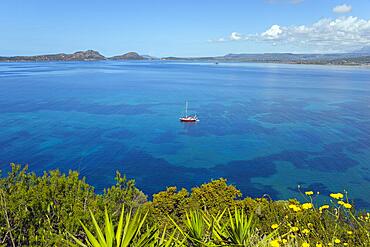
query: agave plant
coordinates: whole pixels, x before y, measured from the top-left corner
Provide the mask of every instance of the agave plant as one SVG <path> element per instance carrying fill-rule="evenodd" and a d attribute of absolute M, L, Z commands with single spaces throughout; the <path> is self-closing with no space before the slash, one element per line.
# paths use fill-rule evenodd
<path fill-rule="evenodd" d="M 173 223 L 179 231 L 185 238 L 189 245 L 202 247 L 209 246 L 242 246 L 246 247 L 259 246 L 267 246 L 271 239 L 276 235 L 276 231 L 262 237 L 258 236 L 254 226 L 253 213 L 248 218 L 244 211 L 235 208 L 234 212 L 228 211 L 228 217 L 224 219 L 225 210 L 215 216 L 211 215 L 206 212 L 192 211 L 186 214 L 185 224 L 186 228 L 182 229 L 175 221 L 170 218 Z"/>
<path fill-rule="evenodd" d="M 225 243 L 234 246 L 245 246 L 243 247 L 252 246 L 267 246 L 271 239 L 276 235 L 277 231 L 273 231 L 273 232 L 265 236 L 258 236 L 256 229 L 254 225 L 253 214 L 250 214 L 248 218 L 244 211 L 235 208 L 234 213 L 228 210 L 229 218 L 222 229 L 223 229 L 223 232 L 218 233 L 225 238 Z"/>
<path fill-rule="evenodd" d="M 178 246 L 182 246 L 182 242 L 175 238 L 176 232 L 174 230 L 170 236 L 166 238 L 166 226 L 161 234 L 157 231 L 156 234 L 156 241 L 147 246 L 150 247 L 169 247 Z"/>
<path fill-rule="evenodd" d="M 203 218 L 208 227 L 208 228 L 210 232 L 210 238 L 214 240 L 216 244 L 217 243 L 224 243 L 224 240 L 228 238 L 225 231 L 226 225 L 221 222 L 225 212 L 226 212 L 226 208 L 223 212 L 219 213 L 215 216 L 208 213 L 207 211 L 203 212 Z"/>
<path fill-rule="evenodd" d="M 95 236 L 81 221 L 81 223 L 86 235 L 86 244 L 75 237 L 71 235 L 71 236 L 77 244 L 69 243 L 73 246 L 81 246 L 85 247 L 89 246 L 96 247 L 126 247 L 130 246 L 134 247 L 155 246 L 156 238 L 158 229 L 155 227 L 148 228 L 144 231 L 142 229 L 147 217 L 147 213 L 143 215 L 138 211 L 133 215 L 131 211 L 125 215 L 125 210 L 123 206 L 118 224 L 119 225 L 115 229 L 106 208 L 105 209 L 105 224 L 104 229 L 99 226 L 94 215 L 90 210 L 91 219 L 95 229 Z"/>
<path fill-rule="evenodd" d="M 191 211 L 188 213 L 186 213 L 186 218 L 184 221 L 186 228 L 182 229 L 171 217 L 170 219 L 184 238 L 182 242 L 177 241 L 177 245 L 184 246 L 214 246 L 212 242 L 210 241 L 209 228 L 206 223 L 205 219 L 200 211 Z M 187 241 L 187 245 L 183 244 Z"/>
<path fill-rule="evenodd" d="M 230 242 L 234 244 L 236 244 L 240 246 L 248 246 L 250 242 L 251 244 L 251 239 L 254 235 L 254 229 L 252 221 L 253 219 L 253 214 L 252 214 L 248 217 L 247 218 L 244 212 L 235 208 L 235 210 L 233 216 L 229 209 L 229 219 L 228 224 L 225 230 L 226 234 L 228 237 Z"/>

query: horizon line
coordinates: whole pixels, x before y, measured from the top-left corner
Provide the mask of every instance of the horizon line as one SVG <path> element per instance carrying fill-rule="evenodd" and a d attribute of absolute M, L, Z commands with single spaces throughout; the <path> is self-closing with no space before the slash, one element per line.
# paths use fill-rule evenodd
<path fill-rule="evenodd" d="M 100 51 L 92 49 L 86 49 L 84 50 L 78 50 L 74 52 L 69 53 L 63 52 L 52 52 L 48 53 L 48 52 L 36 54 L 34 55 L 0 55 L 0 57 L 4 58 L 17 57 L 22 57 L 43 56 L 50 55 L 67 54 L 65 55 L 74 54 L 80 52 L 86 52 L 91 51 L 99 53 L 101 55 L 106 58 L 111 58 L 117 56 L 125 55 L 131 53 L 136 53 L 141 56 L 148 56 L 158 58 L 176 57 L 177 58 L 197 58 L 216 57 L 230 55 L 253 55 L 276 54 L 281 54 L 304 55 L 319 55 L 342 54 L 360 54 L 362 53 L 360 52 L 355 51 L 331 52 L 244 52 L 232 53 L 228 53 L 221 55 L 203 55 L 181 56 L 172 55 L 162 56 L 156 56 L 148 54 L 143 54 L 136 51 L 129 51 L 121 53 L 117 55 L 107 56 L 102 54 Z M 361 54 L 367 54 L 366 52 Z"/>

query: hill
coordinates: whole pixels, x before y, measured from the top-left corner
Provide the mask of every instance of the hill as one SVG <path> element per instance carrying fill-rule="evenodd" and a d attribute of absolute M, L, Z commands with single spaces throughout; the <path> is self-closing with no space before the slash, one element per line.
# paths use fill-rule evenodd
<path fill-rule="evenodd" d="M 93 50 L 88 50 L 86 51 L 79 51 L 72 54 L 67 54 L 63 53 L 55 54 L 40 55 L 32 56 L 22 56 L 4 57 L 0 57 L 0 61 L 11 62 L 16 62 L 23 61 L 21 62 L 34 61 L 90 61 L 103 60 L 106 58 L 98 52 Z"/>
<path fill-rule="evenodd" d="M 369 55 L 370 55 L 370 46 L 365 46 L 361 48 L 362 49 L 356 50 L 352 53 L 364 54 Z"/>
<path fill-rule="evenodd" d="M 269 63 L 303 64 L 319 64 L 323 65 L 327 64 L 340 65 L 370 65 L 370 53 L 366 53 L 370 48 L 366 47 L 356 52 L 348 53 L 318 54 L 305 54 L 281 53 L 243 54 L 229 54 L 222 56 L 196 57 L 177 57 L 173 56 L 160 58 L 163 60 L 178 61 L 176 60 L 187 61 L 214 62 L 236 62 Z M 63 53 L 31 56 L 22 56 L 0 57 L 0 62 L 21 62 L 44 61 L 88 61 L 111 60 L 157 60 L 158 58 L 147 55 L 141 55 L 136 52 L 129 52 L 124 54 L 111 57 L 105 57 L 98 52 L 93 50 L 89 50 L 85 51 L 79 51 L 72 54 Z"/>
<path fill-rule="evenodd" d="M 360 53 L 346 53 L 324 54 L 304 54 L 282 53 L 265 53 L 261 54 L 228 54 L 224 56 L 210 57 L 193 57 L 189 58 L 173 57 L 166 57 L 161 60 L 174 60 L 197 61 L 224 62 L 243 62 L 266 63 L 276 63 L 299 64 L 324 64 L 347 65 L 365 65 L 370 64 L 370 61 L 367 56 Z"/>
<path fill-rule="evenodd" d="M 121 55 L 115 56 L 108 58 L 111 60 L 146 60 L 147 58 L 138 54 L 139 53 L 133 52 L 128 52 L 128 53 Z"/>
<path fill-rule="evenodd" d="M 115 56 L 108 58 L 104 56 L 97 51 L 91 50 L 84 51 L 79 51 L 72 54 L 61 53 L 57 54 L 36 55 L 34 56 L 18 56 L 4 57 L 0 57 L 0 62 L 21 62 L 44 61 L 91 61 L 108 60 L 106 59 L 113 60 L 138 60 L 155 59 L 149 56 L 142 56 L 135 52 L 129 52 L 125 54 L 121 55 Z"/>

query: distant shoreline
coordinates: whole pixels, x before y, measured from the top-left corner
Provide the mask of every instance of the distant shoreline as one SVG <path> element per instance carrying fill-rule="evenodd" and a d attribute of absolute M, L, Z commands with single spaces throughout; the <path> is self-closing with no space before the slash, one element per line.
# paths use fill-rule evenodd
<path fill-rule="evenodd" d="M 82 62 L 107 62 L 111 61 L 132 62 L 171 62 L 194 63 L 214 64 L 216 65 L 214 61 L 208 61 L 186 60 L 163 60 L 159 59 L 143 60 L 125 59 L 119 60 L 104 59 L 102 60 L 45 60 L 18 60 L 6 61 L 0 60 L 0 64 L 4 64 L 27 63 L 56 63 L 61 62 L 65 63 Z M 370 68 L 370 64 L 342 64 L 320 63 L 302 63 L 282 62 L 278 62 L 256 61 L 222 61 L 217 63 L 217 65 L 228 64 L 273 64 L 280 65 L 278 64 L 285 65 L 303 65 L 324 66 L 337 67 L 360 68 Z"/>
<path fill-rule="evenodd" d="M 370 54 L 364 53 L 348 53 L 326 54 L 304 54 L 282 53 L 241 54 L 228 54 L 224 56 L 206 57 L 168 57 L 158 58 L 147 55 L 141 55 L 135 52 L 129 52 L 124 54 L 111 57 L 106 57 L 94 50 L 89 50 L 85 51 L 79 51 L 72 54 L 61 53 L 57 54 L 52 54 L 29 56 L 20 56 L 0 57 L 0 62 L 7 62 L 11 63 L 16 62 L 59 62 L 80 61 L 84 61 L 88 62 L 93 61 L 144 61 L 156 61 L 203 62 L 219 64 L 220 63 L 259 63 L 282 64 L 325 65 L 360 67 L 370 67 Z"/>
<path fill-rule="evenodd" d="M 236 64 L 272 64 L 293 65 L 306 65 L 327 66 L 331 66 L 336 67 L 334 66 L 347 67 L 359 67 L 370 68 L 370 63 L 368 64 L 343 64 L 323 63 L 303 63 L 295 62 L 297 63 L 291 62 L 282 62 L 270 61 L 272 62 L 266 61 L 221 61 L 216 64 L 218 65 L 235 63 Z M 214 61 L 208 61 L 188 60 L 160 60 L 163 61 L 175 62 L 194 63 L 207 63 L 214 64 L 216 65 Z"/>

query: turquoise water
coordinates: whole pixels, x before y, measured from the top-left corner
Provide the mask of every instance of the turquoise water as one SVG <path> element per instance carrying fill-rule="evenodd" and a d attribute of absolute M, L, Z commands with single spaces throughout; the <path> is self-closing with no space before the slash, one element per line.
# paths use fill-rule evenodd
<path fill-rule="evenodd" d="M 255 64 L 210 64 L 155 62 L 52 62 L 46 63 L 0 63 L 0 168 L 6 171 L 11 162 L 29 164 L 30 169 L 39 173 L 47 169 L 78 170 L 99 191 L 112 184 L 116 169 L 137 180 L 137 186 L 149 195 L 172 185 L 189 188 L 219 177 L 224 177 L 241 189 L 244 195 L 258 197 L 268 193 L 274 200 L 300 196 L 296 189 L 298 184 L 307 189 L 319 190 L 323 194 L 346 190 L 360 207 L 370 208 L 370 68 L 291 65 Z M 179 122 L 186 100 L 190 101 L 189 110 L 199 116 L 200 122 L 195 124 Z"/>

